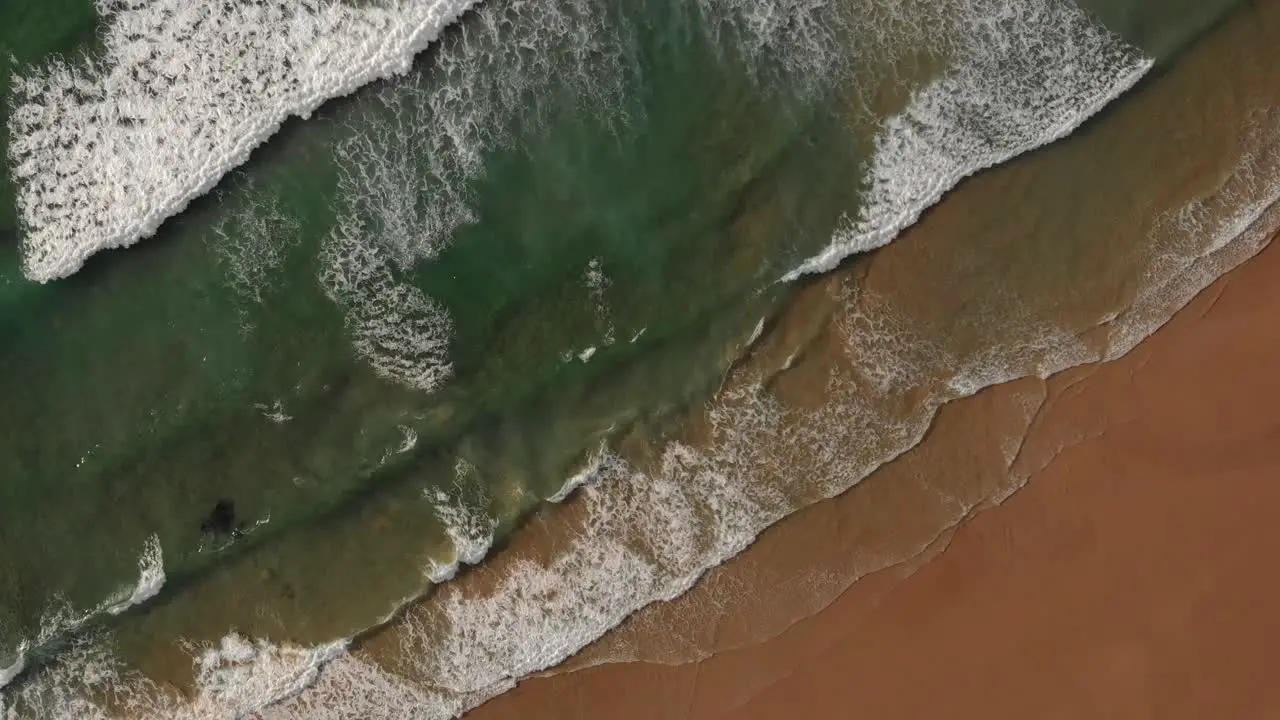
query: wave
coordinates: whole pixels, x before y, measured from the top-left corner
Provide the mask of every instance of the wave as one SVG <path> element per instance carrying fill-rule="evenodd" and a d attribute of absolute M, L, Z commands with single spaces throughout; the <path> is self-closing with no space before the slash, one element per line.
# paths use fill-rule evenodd
<path fill-rule="evenodd" d="M 253 3 L 189 3 L 182 0 L 103 0 L 98 4 L 104 19 L 101 57 L 77 63 L 59 59 L 14 78 L 9 153 L 17 188 L 17 205 L 24 232 L 23 271 L 28 278 L 42 282 L 73 274 L 89 256 L 103 249 L 127 246 L 154 233 L 161 223 L 208 190 L 228 171 L 244 162 L 252 149 L 274 134 L 289 115 L 306 117 L 327 99 L 349 93 L 368 82 L 408 71 L 412 59 L 473 4 L 474 0 L 392 0 L 388 2 L 352 3 L 323 0 L 269 0 Z"/>
<path fill-rule="evenodd" d="M 137 581 L 86 612 L 78 612 L 67 603 L 59 601 L 45 612 L 35 642 L 24 641 L 17 647 L 15 660 L 8 668 L 0 668 L 0 690 L 25 672 L 29 652 L 72 637 L 100 614 L 119 615 L 154 598 L 163 587 L 166 577 L 161 546 L 157 535 L 152 535 L 146 540 L 137 562 L 139 574 Z M 0 711 L 5 707 L 0 701 Z"/>
<path fill-rule="evenodd" d="M 102 610 L 112 615 L 118 615 L 133 607 L 140 605 L 156 596 L 162 588 L 166 578 L 162 550 L 158 536 L 152 535 L 148 540 L 138 561 L 139 579 L 130 591 L 121 599 L 109 602 Z"/>
<path fill-rule="evenodd" d="M 978 0 L 973 2 L 958 37 L 966 39 L 953 49 L 959 59 L 952 70 L 915 93 L 906 109 L 886 120 L 877 135 L 868 184 L 857 219 L 835 235 L 827 247 L 785 275 L 783 281 L 833 269 L 846 257 L 886 245 L 963 178 L 1066 136 L 1140 80 L 1155 63 L 1094 22 L 1074 4 L 1054 1 L 1020 2 Z"/>
<path fill-rule="evenodd" d="M 921 439 L 940 404 L 1028 374 L 1043 378 L 1082 363 L 1115 359 L 1128 352 L 1213 281 L 1261 250 L 1280 229 L 1280 124 L 1270 117 L 1255 138 L 1265 136 L 1258 152 L 1246 154 L 1216 192 L 1159 217 L 1152 231 L 1159 249 L 1131 306 L 1102 325 L 1106 340 L 1101 350 L 1042 320 L 1021 317 L 1016 341 L 960 358 L 855 292 L 846 299 L 847 314 L 839 328 L 849 358 L 856 361 L 856 381 L 831 387 L 826 403 L 816 410 L 785 409 L 757 385 L 743 386 L 723 397 L 710 413 L 712 438 L 707 449 L 669 444 L 656 472 L 643 473 L 612 454 L 593 459 L 588 482 L 578 487 L 587 517 L 582 531 L 548 562 L 524 560 L 506 568 L 500 581 L 477 596 L 449 586 L 427 614 L 407 614 L 400 629 L 410 673 L 387 674 L 365 657 L 347 653 L 333 661 L 306 693 L 266 709 L 263 718 L 443 718 L 458 714 L 512 687 L 518 679 L 560 662 L 645 605 L 683 594 L 705 571 L 743 550 L 763 529 L 790 512 L 787 481 L 818 488 L 824 497 L 838 495 Z M 907 419 L 893 415 L 896 396 L 923 385 L 929 391 L 920 411 Z M 867 384 L 884 389 L 890 401 L 878 406 L 867 403 Z M 876 307 L 874 317 L 861 308 Z"/>
<path fill-rule="evenodd" d="M 423 611 L 408 607 L 397 629 L 407 661 L 393 673 L 341 641 L 315 648 L 281 647 L 230 635 L 219 646 L 194 653 L 198 670 L 194 698 L 177 700 L 141 676 L 118 670 L 106 651 L 92 646 L 71 654 L 0 702 L 0 717 L 17 717 L 17 709 L 41 717 L 108 718 L 110 712 L 86 700 L 85 677 L 100 690 L 110 687 L 133 717 L 186 718 L 243 716 L 252 713 L 264 718 L 450 718 L 513 686 L 519 677 L 555 665 L 646 604 L 682 594 L 708 569 L 746 548 L 760 531 L 793 510 L 787 480 L 834 496 L 919 440 L 940 403 L 1025 374 L 1044 376 L 1073 365 L 1120 355 L 1219 275 L 1258 251 L 1280 224 L 1280 159 L 1263 152 L 1247 158 L 1218 193 L 1162 218 L 1157 230 L 1175 236 L 1149 273 L 1133 309 L 1110 319 L 1104 352 L 1085 346 L 1076 335 L 1019 316 L 1010 334 L 1017 342 L 961 358 L 886 312 L 867 313 L 867 296 L 846 297 L 846 319 L 838 328 L 848 356 L 856 363 L 856 382 L 834 386 L 820 408 L 785 408 L 758 384 L 745 384 L 724 395 L 710 411 L 711 438 L 706 447 L 668 445 L 656 471 L 644 472 L 612 454 L 602 454 L 555 495 L 558 500 L 577 492 L 586 516 L 582 530 L 549 562 L 519 561 L 482 596 L 467 596 L 453 583 L 444 584 Z M 460 492 L 433 498 L 443 519 L 456 510 L 455 563 L 488 548 L 476 501 Z M 891 411 L 922 378 L 930 378 L 920 413 L 904 420 Z M 394 268 L 398 251 L 365 232 L 376 266 Z M 1025 17 L 1054 17 L 1055 1 L 1028 0 Z M 1030 33 L 1029 37 L 990 35 L 1035 48 L 1037 24 L 1009 25 Z M 967 106 L 982 122 L 996 122 L 977 106 Z M 1022 120 L 1017 102 L 998 105 Z M 889 399 L 882 405 L 869 402 L 870 389 Z M 408 246 L 407 256 L 422 256 L 416 246 Z M 1125 59 L 1138 57 L 1121 46 Z"/>
<path fill-rule="evenodd" d="M 453 557 L 446 563 L 431 559 L 426 573 L 427 579 L 436 584 L 452 580 L 461 564 L 474 565 L 487 556 L 495 538 L 497 523 L 489 511 L 489 497 L 475 467 L 462 458 L 455 463 L 455 480 L 451 493 L 439 488 L 428 489 L 426 496 L 443 526 L 453 548 Z"/>
<path fill-rule="evenodd" d="M 578 488 L 598 480 L 601 473 L 606 467 L 611 457 L 606 444 L 602 444 L 596 451 L 592 453 L 579 471 L 568 477 L 554 494 L 546 498 L 546 502 L 557 504 L 561 503 L 568 499 Z"/>
<path fill-rule="evenodd" d="M 24 672 L 26 665 L 26 655 L 29 648 L 28 643 L 24 642 L 19 645 L 16 651 L 14 661 L 7 667 L 0 668 L 0 691 L 16 678 Z M 0 705 L 0 710 L 4 706 Z"/>
<path fill-rule="evenodd" d="M 568 88 L 581 106 L 605 117 L 617 114 L 623 79 L 621 43 L 590 0 L 543 3 L 520 0 L 478 8 L 463 40 L 447 43 L 430 67 L 381 92 L 374 111 L 357 132 L 337 145 L 339 216 L 321 251 L 320 281 L 329 297 L 342 309 L 357 350 L 379 375 L 421 391 L 436 390 L 453 375 L 447 352 L 453 331 L 452 321 L 444 307 L 403 277 L 418 263 L 431 260 L 445 249 L 457 228 L 476 221 L 467 190 L 483 173 L 483 153 L 513 145 L 512 121 L 537 126 L 550 111 L 558 89 Z"/>
<path fill-rule="evenodd" d="M 837 331 L 853 370 L 846 381 L 831 386 L 821 407 L 805 409 L 784 407 L 753 381 L 734 386 L 709 410 L 710 439 L 704 448 L 670 443 L 655 471 L 642 471 L 603 451 L 565 489 L 578 493 L 585 516 L 580 530 L 547 561 L 517 560 L 478 595 L 446 583 L 428 605 L 408 609 L 396 620 L 403 658 L 392 673 L 342 641 L 316 648 L 278 647 L 229 635 L 219 647 L 195 652 L 199 690 L 191 702 L 153 692 L 149 679 L 115 673 L 104 651 L 83 651 L 19 691 L 15 700 L 42 718 L 108 718 L 112 715 L 83 699 L 82 677 L 100 678 L 129 701 L 130 718 L 198 718 L 254 715 L 269 720 L 451 718 L 514 686 L 518 679 L 556 664 L 649 603 L 678 596 L 706 571 L 746 548 L 759 532 L 794 509 L 789 494 L 800 484 L 827 498 L 844 491 L 921 439 L 940 404 L 1028 374 L 1043 377 L 1082 363 L 1113 359 L 1125 354 L 1219 276 L 1261 251 L 1280 228 L 1280 116 L 1262 112 L 1248 128 L 1251 150 L 1213 192 L 1158 217 L 1151 230 L 1155 255 L 1129 308 L 1102 321 L 1102 346 L 1084 343 L 1078 334 L 1008 306 L 1014 340 L 961 355 L 916 332 L 888 306 L 857 289 L 848 291 Z M 904 393 L 926 391 L 916 413 L 898 415 Z M 956 507 L 958 518 L 971 509 Z"/>

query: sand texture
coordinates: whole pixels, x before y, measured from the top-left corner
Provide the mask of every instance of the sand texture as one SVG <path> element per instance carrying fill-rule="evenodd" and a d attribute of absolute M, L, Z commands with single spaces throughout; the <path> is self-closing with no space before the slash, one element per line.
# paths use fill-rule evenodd
<path fill-rule="evenodd" d="M 1215 283 L 1152 337 L 1119 361 L 1070 370 L 1045 382 L 1046 399 L 1030 429 L 1020 462 L 1045 467 L 1031 474 L 1029 486 L 960 528 L 937 556 L 903 582 L 904 566 L 862 580 L 829 607 L 771 639 L 715 654 L 700 662 L 671 666 L 636 663 L 608 665 L 530 681 L 474 712 L 472 717 L 746 718 L 823 717 L 936 717 L 1035 718 L 1280 718 L 1280 692 L 1272 673 L 1280 659 L 1280 583 L 1269 569 L 1280 550 L 1280 530 L 1271 519 L 1280 498 L 1280 379 L 1273 370 L 1280 347 L 1280 248 L 1273 245 L 1253 261 Z M 789 518 L 742 557 L 758 563 L 787 563 L 786 547 L 802 536 L 813 554 L 835 555 L 844 547 L 838 505 L 856 502 L 857 490 Z M 1001 405 L 1041 381 L 1023 379 L 950 405 L 926 443 L 894 464 L 970 439 L 973 419 L 1000 414 Z M 956 471 L 982 472 L 977 450 L 972 464 Z"/>

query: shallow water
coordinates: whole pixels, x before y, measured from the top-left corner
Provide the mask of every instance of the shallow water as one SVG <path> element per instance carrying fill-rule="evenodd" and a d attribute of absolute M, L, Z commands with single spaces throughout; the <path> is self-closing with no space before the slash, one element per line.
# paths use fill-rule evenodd
<path fill-rule="evenodd" d="M 456 460 L 466 458 L 485 485 L 472 510 L 505 527 L 539 498 L 549 497 L 600 440 L 705 396 L 740 342 L 783 290 L 766 282 L 807 250 L 799 238 L 825 238 L 856 181 L 853 150 L 821 110 L 832 102 L 821 89 L 795 94 L 760 76 L 782 71 L 724 57 L 694 8 L 660 3 L 645 12 L 653 27 L 628 28 L 612 7 L 567 2 L 555 12 L 513 2 L 476 12 L 408 77 L 334 104 L 319 118 L 293 124 L 243 170 L 141 247 L 107 255 L 25 307 L 5 355 L 7 454 L 4 504 L 8 572 L 8 645 L 50 626 L 61 602 L 66 625 L 136 579 L 136 557 L 153 535 L 163 549 L 168 585 L 160 605 L 206 580 L 231 592 L 270 574 L 265 600 L 304 617 L 351 581 L 385 589 L 315 631 L 259 624 L 262 608 L 234 610 L 214 624 L 308 640 L 350 633 L 422 585 L 430 549 L 445 543 L 435 507 L 421 498 L 425 486 L 452 487 Z M 743 202 L 778 205 L 749 232 L 731 228 Z M 357 555 L 333 548 L 323 574 L 304 572 L 317 544 L 362 547 Z M 826 173 L 833 191 L 810 197 L 795 174 Z M 377 578 L 367 576 L 369 554 L 387 558 Z M 252 570 L 213 569 L 232 558 Z M 395 528 L 369 532 L 370 515 Z"/>
<path fill-rule="evenodd" d="M 470 14 L 406 76 L 332 103 L 308 121 L 294 121 L 215 191 L 136 248 L 100 255 L 69 280 L 37 288 L 18 279 L 16 256 L 6 267 L 3 436 L 0 529 L 4 583 L 0 648 L 48 635 L 29 659 L 44 661 L 68 650 L 56 640 L 84 633 L 74 619 L 134 592 L 140 554 L 156 538 L 167 577 L 161 594 L 123 616 L 98 613 L 86 625 L 110 633 L 121 657 L 165 678 L 190 683 L 183 639 L 212 643 L 230 632 L 309 645 L 341 638 L 374 623 L 461 559 L 472 563 L 585 463 L 601 443 L 639 437 L 656 447 L 715 391 L 764 318 L 776 314 L 797 288 L 774 280 L 820 250 L 878 190 L 864 175 L 876 151 L 877 119 L 893 113 L 967 49 L 962 43 L 930 45 L 969 5 L 930 15 L 885 18 L 881 36 L 841 33 L 876 15 L 874 4 L 752 15 L 762 6 L 653 0 L 642 8 L 566 0 L 559 3 L 492 3 Z M 558 657 L 630 612 L 632 601 L 682 592 L 702 566 L 739 550 L 760 525 L 832 489 L 811 477 L 786 478 L 807 462 L 861 443 L 835 476 L 848 483 L 875 465 L 882 445 L 908 441 L 915 429 L 892 426 L 910 394 L 911 348 L 888 344 L 901 368 L 826 398 L 830 422 L 849 425 L 831 436 L 795 435 L 792 459 L 747 451 L 794 422 L 767 401 L 747 396 L 711 417 L 710 438 L 737 448 L 712 462 L 686 455 L 652 489 L 613 460 L 594 475 L 599 486 L 635 484 L 631 497 L 586 496 L 598 511 L 586 539 L 628 535 L 628 516 L 669 533 L 668 545 L 591 549 L 619 583 L 576 607 L 548 574 L 520 576 L 552 612 L 601 614 L 547 647 L 513 648 L 502 643 L 536 635 L 524 607 L 442 593 L 447 622 L 428 621 L 427 637 L 446 638 L 423 669 L 446 696 L 408 694 L 447 713 Z M 998 253 L 1040 257 L 1045 274 L 1018 278 L 958 272 L 955 286 L 998 288 L 976 305 L 1066 294 L 1078 268 L 1100 266 L 1121 279 L 1094 315 L 1121 306 L 1139 264 L 1124 253 L 1051 243 L 1018 245 L 1015 231 Z M 1094 9 L 1146 53 L 1167 60 L 1218 15 L 1202 3 L 1180 15 L 1135 2 Z M 1032 232 L 1073 211 L 1071 180 L 1027 196 Z M 446 664 L 480 648 L 508 654 L 497 667 Z M 908 328 L 915 337 L 963 338 L 953 320 Z M 495 615 L 508 638 L 449 634 Z M 875 390 L 889 391 L 889 406 L 850 416 Z M 922 303 L 949 303 L 947 287 L 912 294 Z M 685 505 L 708 523 L 686 538 Z M 233 643 L 213 665 L 254 655 Z M 873 327 L 891 321 L 874 306 L 859 315 Z M 968 342 L 977 350 L 997 342 L 981 332 Z M 1099 209 L 1100 228 L 1121 210 Z M 972 231 L 953 239 L 985 247 Z M 1067 223 L 1065 242 L 1084 230 Z"/>

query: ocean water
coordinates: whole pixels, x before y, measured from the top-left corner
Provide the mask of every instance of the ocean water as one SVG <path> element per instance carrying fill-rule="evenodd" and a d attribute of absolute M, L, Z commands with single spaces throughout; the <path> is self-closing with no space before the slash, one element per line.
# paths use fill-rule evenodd
<path fill-rule="evenodd" d="M 130 249 L 97 253 L 69 278 L 36 285 L 30 258 L 60 256 L 59 238 L 17 218 L 47 146 L 21 145 L 41 120 L 10 121 L 11 166 L 32 162 L 6 190 L 0 374 L 5 393 L 0 478 L 0 665 L 9 688 L 0 708 L 16 716 L 150 716 L 449 717 L 560 660 L 650 601 L 673 597 L 792 508 L 845 488 L 921 436 L 937 403 L 1002 379 L 1113 354 L 1167 313 L 1162 303 L 1099 346 L 1066 327 L 1032 323 L 977 337 L 967 354 L 953 351 L 953 329 L 904 321 L 857 288 L 836 299 L 838 335 L 862 379 L 789 401 L 741 370 L 752 346 L 782 330 L 784 311 L 813 275 L 890 241 L 963 177 L 1069 134 L 1155 68 L 1162 73 L 1232 5 L 1068 2 L 832 3 L 657 0 L 623 5 L 596 0 L 486 2 L 463 13 L 407 70 L 288 121 L 235 171 L 200 165 L 190 187 L 215 186 Z M 47 13 L 40 5 L 14 11 L 16 70 L 28 92 L 9 95 L 9 115 L 33 106 L 29 87 L 59 87 L 48 53 L 100 52 L 118 26 L 137 29 L 154 6 L 120 6 L 102 21 L 84 4 Z M 1268 217 L 1271 116 L 1258 116 L 1252 175 L 1226 177 L 1231 191 L 1199 214 L 1238 218 L 1220 227 L 1188 210 L 1188 258 Z M 558 521 L 544 501 L 566 499 L 564 522 L 535 562 L 512 550 L 483 563 L 517 529 Z M 1185 265 L 1123 264 L 1130 291 L 1094 314 L 1145 305 L 1145 291 L 1185 272 Z M 102 113 L 86 121 L 121 158 L 161 136 L 143 120 L 100 126 Z M 348 639 L 398 611 L 389 657 L 347 653 Z M 123 108 L 91 73 L 80 80 L 109 113 Z M 1070 265 L 1071 249 L 1033 243 L 1050 263 Z M 93 197 L 130 197 L 107 172 Z M 203 87 L 170 67 L 176 97 Z M 406 19 L 417 5 L 389 3 L 374 9 Z M 931 393 L 914 392 L 923 376 L 942 378 Z M 461 564 L 486 567 L 449 582 Z M 773 375 L 805 359 L 788 356 Z"/>

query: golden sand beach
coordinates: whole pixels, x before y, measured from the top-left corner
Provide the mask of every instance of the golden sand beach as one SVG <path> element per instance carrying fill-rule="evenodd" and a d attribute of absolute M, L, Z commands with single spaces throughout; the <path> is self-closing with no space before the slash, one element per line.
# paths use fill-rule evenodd
<path fill-rule="evenodd" d="M 642 718 L 931 717 L 945 707 L 947 717 L 1280 717 L 1280 696 L 1269 681 L 1280 633 L 1273 611 L 1280 591 L 1265 570 L 1280 547 L 1280 534 L 1269 521 L 1280 463 L 1274 412 L 1280 390 L 1270 366 L 1280 347 L 1280 251 L 1272 247 L 1202 291 L 1166 325 L 1120 359 L 1000 384 L 942 406 L 922 443 L 833 500 L 813 504 L 764 532 L 749 550 L 708 574 L 693 591 L 676 601 L 647 608 L 574 659 L 475 710 L 468 717 Z M 1152 215 L 1189 199 L 1232 195 L 1231 166 L 1244 150 L 1250 114 L 1280 108 L 1280 86 L 1272 51 L 1280 35 L 1280 4 L 1257 2 L 1236 14 L 1160 76 L 1075 138 L 967 182 L 891 247 L 823 281 L 830 287 L 846 281 L 874 290 L 922 324 L 951 328 L 954 343 L 980 346 L 993 328 L 968 323 L 953 308 L 997 302 L 980 288 L 999 285 L 989 278 L 1025 278 L 1029 284 L 1007 294 L 1078 328 L 1133 297 L 1153 246 L 1133 239 L 1158 235 L 1166 226 Z M 1015 217 L 1012 224 L 991 224 L 1000 203 L 1028 201 L 1066 187 L 1088 213 Z M 1165 174 L 1144 198 L 1124 189 L 1130 181 L 1101 170 L 1111 152 L 1150 153 L 1146 171 Z M 1024 238 L 1055 233 L 1078 239 L 1044 273 L 1026 272 L 1046 245 L 1020 250 Z M 795 317 L 815 317 L 802 294 Z M 1071 185 L 1071 173 L 1097 181 Z M 1250 178 L 1276 170 L 1264 164 Z"/>

